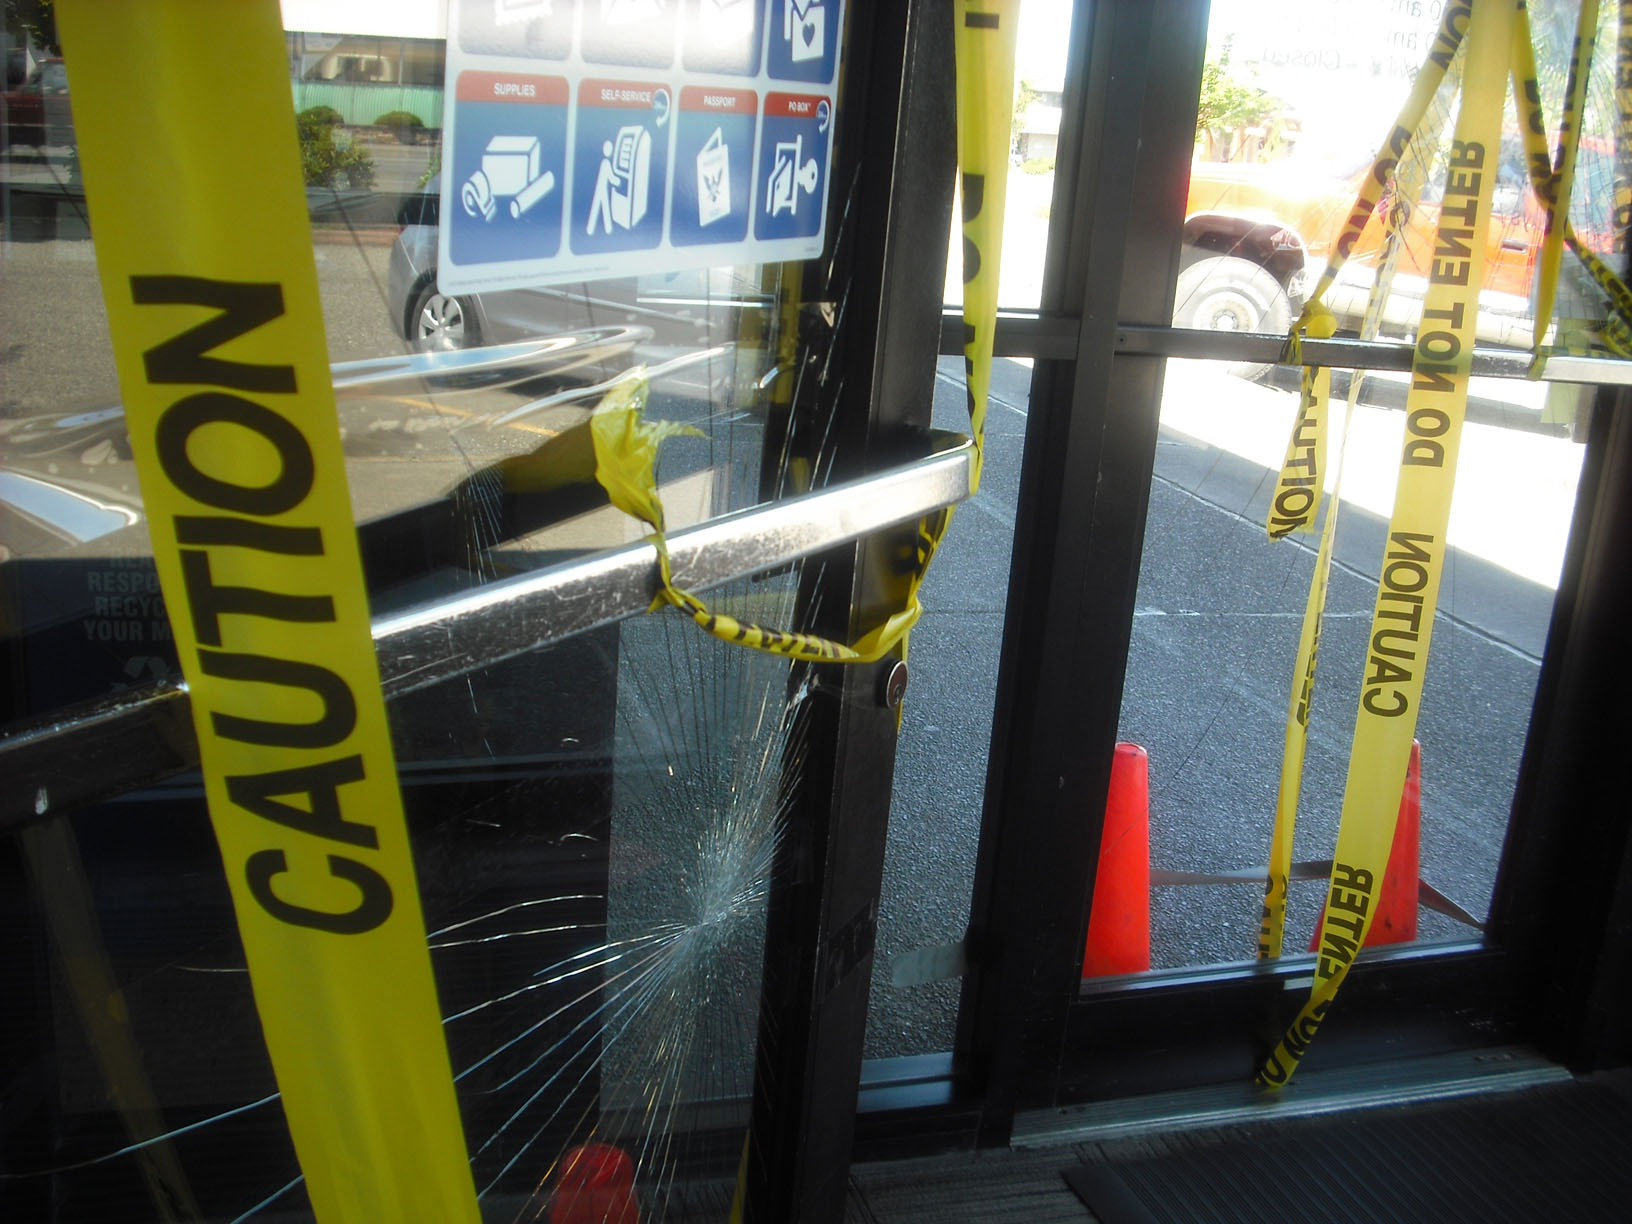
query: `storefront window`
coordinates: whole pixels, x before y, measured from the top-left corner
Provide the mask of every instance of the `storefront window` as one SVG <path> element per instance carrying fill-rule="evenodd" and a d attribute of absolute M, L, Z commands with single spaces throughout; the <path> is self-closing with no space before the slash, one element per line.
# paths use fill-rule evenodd
<path fill-rule="evenodd" d="M 1276 480 L 1298 412 L 1299 371 L 1267 361 L 1169 361 L 1120 733 L 1150 750 L 1151 963 L 1155 969 L 1249 960 L 1257 954 L 1262 881 L 1282 776 L 1283 738 L 1318 535 L 1268 536 Z M 1590 390 L 1567 382 L 1472 378 L 1417 736 L 1421 755 L 1420 827 L 1403 832 L 1425 888 L 1402 911 L 1420 941 L 1476 939 L 1487 912 L 1575 501 Z M 1174 323 L 1216 333 L 1287 333 L 1314 292 L 1374 156 L 1426 59 L 1447 5 L 1375 3 L 1289 7 L 1214 3 L 1202 84 Z M 1334 372 L 1334 417 L 1348 421 L 1338 490 L 1336 426 L 1326 481 L 1328 514 L 1341 506 L 1303 769 L 1285 952 L 1309 947 L 1333 853 L 1362 675 L 1367 673 L 1380 554 L 1389 536 L 1412 377 L 1404 371 Z M 1457 52 L 1373 218 L 1323 297 L 1341 337 L 1414 342 L 1433 262 L 1464 57 Z M 1528 178 L 1510 96 L 1493 193 L 1476 337 L 1480 346 L 1528 351 L 1533 340 L 1537 265 L 1546 222 Z M 1593 60 L 1570 217 L 1577 236 L 1617 267 L 1624 267 L 1624 223 L 1613 206 L 1626 154 L 1614 98 L 1616 18 L 1606 13 Z M 1573 5 L 1530 5 L 1543 111 L 1556 131 L 1575 20 Z M 1558 345 L 1603 313 L 1603 299 L 1568 253 L 1553 315 Z M 1383 215 L 1392 209 L 1399 224 L 1397 267 L 1384 258 Z M 1367 309 L 1379 275 L 1392 290 Z"/>
<path fill-rule="evenodd" d="M 710 636 L 689 613 L 622 597 L 570 637 L 548 630 L 570 607 L 527 607 L 508 584 L 648 537 L 653 528 L 612 507 L 596 481 L 590 414 L 611 390 L 645 378 L 645 419 L 670 423 L 654 476 L 668 534 L 832 484 L 842 398 L 833 355 L 846 338 L 846 267 L 811 257 L 853 247 L 855 219 L 828 184 L 838 157 L 844 5 L 816 3 L 801 25 L 752 17 L 753 66 L 621 66 L 616 42 L 556 72 L 576 124 L 611 123 L 607 141 L 580 142 L 608 177 L 601 195 L 538 137 L 444 123 L 446 46 L 414 26 L 284 32 L 319 291 L 351 497 L 375 624 L 477 592 L 516 610 L 483 623 L 514 648 L 448 638 L 424 659 L 382 656 L 388 710 L 440 1005 L 476 1188 L 497 1219 L 541 1213 L 577 1181 L 639 1203 L 647 1215 L 728 1210 L 747 1134 L 766 952 L 766 910 L 793 794 L 803 785 L 807 705 L 826 673 Z M 58 816 L 51 794 L 9 825 L 0 861 L 6 901 L 3 1093 L 12 1112 L 1 1195 L 19 1218 L 284 1218 L 307 1207 L 198 773 L 122 760 L 129 791 Z M 87 207 L 71 128 L 7 142 L 0 331 L 4 336 L 0 544 L 12 734 L 84 718 L 88 702 L 143 703 L 178 680 L 180 654 L 160 590 L 98 278 L 97 207 Z M 445 287 L 443 227 L 523 225 L 552 214 L 562 256 L 620 245 L 607 267 L 487 289 Z M 703 594 L 709 612 L 770 631 L 806 630 L 830 612 L 787 524 L 785 554 Z M 458 187 L 480 179 L 505 211 L 466 209 Z M 707 32 L 694 23 L 670 33 L 690 51 Z M 465 63 L 533 85 L 537 73 Z M 830 511 L 807 547 L 835 541 Z M 672 130 L 686 164 L 663 163 Z M 42 44 L 40 76 L 63 68 Z M 506 254 L 475 243 L 475 265 Z"/>

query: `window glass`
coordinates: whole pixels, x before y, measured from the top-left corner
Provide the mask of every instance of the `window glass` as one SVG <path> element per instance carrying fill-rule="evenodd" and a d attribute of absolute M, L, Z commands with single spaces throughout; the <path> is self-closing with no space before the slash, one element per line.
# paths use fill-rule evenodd
<path fill-rule="evenodd" d="M 1283 736 L 1315 546 L 1310 536 L 1269 541 L 1264 523 L 1298 402 L 1296 382 L 1282 374 L 1254 382 L 1222 363 L 1169 360 L 1119 735 L 1149 752 L 1150 868 L 1204 878 L 1155 884 L 1150 891 L 1151 964 L 1156 969 L 1253 959 L 1256 954 L 1263 882 L 1222 883 L 1204 877 L 1266 870 L 1281 772 Z M 1487 913 L 1574 504 L 1583 450 L 1570 429 L 1583 397 L 1578 388 L 1475 379 L 1464 434 L 1443 579 L 1417 734 L 1421 747 L 1420 878 L 1479 922 Z M 1352 418 L 1293 852 L 1294 862 L 1316 864 L 1291 882 L 1285 953 L 1305 951 L 1312 937 L 1336 836 L 1377 581 L 1403 436 L 1405 376 L 1368 379 Z M 1419 940 L 1478 939 L 1465 919 L 1425 907 L 1416 914 Z"/>
<path fill-rule="evenodd" d="M 1158 969 L 1254 959 L 1301 625 L 1319 536 L 1268 537 L 1266 521 L 1300 400 L 1297 368 L 1247 362 L 1169 360 L 1120 734 L 1149 750 L 1151 966 Z M 1572 384 L 1472 378 L 1419 723 L 1420 799 L 1396 847 L 1424 884 L 1389 919 L 1419 941 L 1476 939 L 1489 904 L 1574 504 L 1590 390 Z M 1213 4 L 1173 321 L 1210 331 L 1285 334 L 1313 289 L 1375 154 L 1424 61 L 1446 5 L 1336 1 L 1312 5 Z M 1285 940 L 1287 955 L 1309 948 L 1333 853 L 1363 676 L 1376 667 L 1370 628 L 1401 458 L 1410 374 L 1334 372 L 1333 416 L 1348 423 L 1339 490 L 1335 426 L 1325 486 L 1327 514 L 1341 507 L 1313 692 Z M 1413 342 L 1432 263 L 1463 57 L 1456 56 L 1398 175 L 1325 300 L 1343 335 Z M 1545 221 L 1528 182 L 1511 98 L 1505 116 L 1477 332 L 1481 345 L 1529 349 L 1534 329 L 1534 273 Z M 1614 107 L 1615 19 L 1606 15 L 1592 69 L 1571 221 L 1584 242 L 1620 268 L 1625 234 L 1613 208 L 1628 149 Z M 1576 14 L 1574 5 L 1530 5 L 1544 111 L 1556 130 Z M 1604 300 L 1568 254 L 1553 320 L 1602 320 Z M 1390 292 L 1368 317 L 1368 298 L 1384 264 L 1381 217 L 1392 209 L 1404 225 Z"/>
<path fill-rule="evenodd" d="M 1055 178 L 1054 171 L 1065 85 L 1066 57 L 1073 10 L 1069 0 L 1024 0 L 1020 7 L 1011 120 L 1011 150 L 1002 241 L 1004 251 L 999 284 L 999 309 L 1035 310 L 1039 304 Z M 954 208 L 948 251 L 945 302 L 953 306 L 962 304 L 962 199 Z"/>
<path fill-rule="evenodd" d="M 1175 324 L 1208 330 L 1284 332 L 1333 255 L 1334 243 L 1387 133 L 1425 62 L 1447 5 L 1389 0 L 1335 0 L 1313 5 L 1261 5 L 1231 1 L 1212 5 L 1187 208 L 1183 263 L 1176 296 Z M 1404 218 L 1401 249 L 1376 334 L 1405 339 L 1412 334 L 1429 273 L 1463 60 L 1459 52 L 1423 118 L 1422 133 L 1324 298 L 1345 334 L 1357 334 L 1381 263 L 1384 213 L 1393 208 Z M 1546 225 L 1544 210 L 1528 186 L 1525 148 L 1509 88 L 1506 97 L 1481 304 L 1479 341 L 1528 348 L 1532 341 L 1536 270 Z M 1625 159 L 1627 123 L 1615 95 L 1616 16 L 1603 11 L 1585 100 L 1569 220 L 1581 242 L 1616 267 L 1624 262 L 1625 226 L 1616 206 L 1631 181 Z M 1540 2 L 1528 9 L 1549 152 L 1555 154 L 1577 6 Z M 1601 297 L 1576 259 L 1568 258 L 1561 274 L 1552 323 L 1600 319 Z"/>
<path fill-rule="evenodd" d="M 780 656 L 727 645 L 672 608 L 607 625 L 421 686 L 403 659 L 387 669 L 388 709 L 441 1007 L 476 1186 L 492 1218 L 530 1218 L 561 1205 L 566 1174 L 610 1180 L 594 1218 L 632 1196 L 646 1215 L 728 1212 L 748 1124 L 770 892 L 792 795 L 802 783 L 812 673 Z M 614 378 L 645 370 L 649 417 L 681 427 L 662 447 L 655 474 L 669 533 L 832 481 L 840 382 L 826 379 L 844 327 L 847 264 L 733 263 L 547 286 L 447 295 L 436 284 L 445 45 L 373 25 L 353 32 L 289 28 L 284 38 L 352 501 L 376 620 L 643 540 L 649 528 L 612 508 L 595 483 L 586 421 Z M 307 1218 L 306 1198 L 266 1051 L 223 871 L 196 770 L 3 834 L 0 891 L 5 898 L 0 1079 L 9 1117 L 0 1198 L 18 1219 Z M 11 730 L 176 679 L 178 668 L 122 413 L 73 131 L 65 106 L 7 134 L 1 291 L 0 556 Z M 773 629 L 808 629 L 819 611 L 819 579 L 796 561 L 704 593 L 709 610 Z M 813 0 L 803 24 L 754 29 L 788 41 L 796 90 L 840 97 L 842 5 Z M 786 213 L 809 212 L 812 175 L 848 153 L 804 134 Z M 65 79 L 63 64 L 42 44 L 28 78 L 37 92 Z M 520 612 L 488 626 L 498 636 L 522 632 Z M 830 232 L 829 251 L 857 245 Z"/>
<path fill-rule="evenodd" d="M 955 950 L 967 924 L 985 782 L 1022 453 L 1029 412 L 1031 359 L 998 359 L 994 365 L 986 423 L 986 460 L 980 492 L 958 514 L 924 588 L 925 613 L 913 635 L 912 678 L 901 724 L 866 1047 L 869 1058 L 907 1057 L 952 1049 L 960 985 Z M 1035 310 L 1039 303 L 1048 238 L 1072 5 L 1064 0 L 1026 0 L 1020 7 L 999 287 L 999 309 Z M 942 358 L 937 372 L 934 411 L 937 427 L 967 429 L 967 392 L 962 358 Z M 962 203 L 954 202 L 944 299 L 950 309 L 962 303 Z"/>
<path fill-rule="evenodd" d="M 987 419 L 985 461 L 980 492 L 958 511 L 923 587 L 924 612 L 913 632 L 908 661 L 911 676 L 901 718 L 866 1044 L 869 1058 L 907 1057 L 952 1049 L 960 984 L 953 958 L 935 955 L 962 940 L 967 925 L 984 794 L 1018 496 L 1020 462 L 1029 415 L 1031 361 L 1000 359 L 994 362 Z M 934 412 L 937 427 L 956 430 L 968 424 L 963 358 L 942 358 L 937 372 Z"/>

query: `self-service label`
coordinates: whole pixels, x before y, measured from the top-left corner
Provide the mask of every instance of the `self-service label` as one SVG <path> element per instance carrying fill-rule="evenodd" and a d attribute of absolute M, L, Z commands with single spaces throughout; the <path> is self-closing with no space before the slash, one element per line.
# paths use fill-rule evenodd
<path fill-rule="evenodd" d="M 576 180 L 570 226 L 572 251 L 582 253 L 654 248 L 661 242 L 666 196 L 669 127 L 673 99 L 667 87 L 657 83 L 591 79 L 580 83 L 573 159 Z"/>

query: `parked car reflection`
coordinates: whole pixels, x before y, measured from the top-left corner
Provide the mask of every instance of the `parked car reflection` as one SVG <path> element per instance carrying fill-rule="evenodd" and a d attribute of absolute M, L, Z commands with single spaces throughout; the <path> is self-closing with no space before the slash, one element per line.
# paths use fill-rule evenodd
<path fill-rule="evenodd" d="M 447 295 L 437 287 L 438 217 L 437 179 L 432 178 L 424 194 L 407 197 L 397 215 L 401 229 L 390 251 L 386 300 L 395 332 L 420 350 L 447 351 L 520 340 L 553 330 L 571 330 L 617 323 L 650 327 L 658 347 L 681 347 L 712 343 L 739 333 L 745 312 L 764 313 L 772 300 L 759 283 L 757 268 L 718 267 L 470 295 Z"/>
<path fill-rule="evenodd" d="M 30 146 L 41 151 L 48 147 L 74 146 L 75 140 L 66 69 L 62 59 L 48 59 L 41 62 L 29 78 L 13 89 L 9 81 L 0 104 L 3 114 L 4 147 L 9 150 L 19 146 Z"/>

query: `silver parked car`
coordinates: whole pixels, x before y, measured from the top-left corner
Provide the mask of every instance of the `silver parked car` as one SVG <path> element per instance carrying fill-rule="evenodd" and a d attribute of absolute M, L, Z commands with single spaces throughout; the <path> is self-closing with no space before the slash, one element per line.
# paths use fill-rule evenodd
<path fill-rule="evenodd" d="M 394 330 L 422 351 L 453 350 L 533 338 L 543 333 L 616 325 L 638 325 L 652 328 L 654 345 L 670 349 L 716 344 L 737 337 L 744 310 L 767 311 L 773 297 L 760 286 L 755 268 L 709 268 L 529 289 L 454 296 L 442 293 L 436 284 L 438 189 L 434 177 L 423 195 L 408 197 L 397 214 L 401 228 L 389 256 L 387 294 Z"/>

